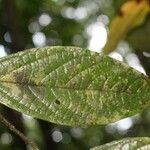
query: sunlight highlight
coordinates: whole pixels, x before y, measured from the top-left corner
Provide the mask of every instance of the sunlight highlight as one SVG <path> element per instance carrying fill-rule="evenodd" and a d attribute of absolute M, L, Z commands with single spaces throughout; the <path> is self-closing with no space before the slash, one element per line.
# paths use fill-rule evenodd
<path fill-rule="evenodd" d="M 91 39 L 90 39 L 88 48 L 93 51 L 100 52 L 100 51 L 104 46 L 107 40 L 107 33 L 106 29 L 102 23 L 96 23 L 91 25 L 87 28 L 87 32 L 91 37 Z"/>
<path fill-rule="evenodd" d="M 117 124 L 118 129 L 122 131 L 127 130 L 133 125 L 132 119 L 131 118 L 128 118 L 120 120 Z"/>
<path fill-rule="evenodd" d="M 35 32 L 37 33 L 33 34 L 32 38 L 33 42 L 36 47 L 42 47 L 46 45 L 46 37 L 44 33 L 42 32 Z"/>
<path fill-rule="evenodd" d="M 3 57 L 7 55 L 6 50 L 5 52 L 5 47 L 2 45 L 0 45 L 0 57 Z"/>

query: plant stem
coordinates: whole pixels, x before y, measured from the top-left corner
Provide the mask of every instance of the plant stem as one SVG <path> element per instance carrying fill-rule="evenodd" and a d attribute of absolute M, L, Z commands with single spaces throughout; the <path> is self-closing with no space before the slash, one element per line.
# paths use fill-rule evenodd
<path fill-rule="evenodd" d="M 0 115 L 0 121 L 12 131 L 20 137 L 25 143 L 29 145 L 35 150 L 39 150 L 39 149 L 34 142 L 30 141 L 25 135 L 15 128 L 15 126 L 13 125 L 5 119 L 5 118 L 1 113 Z"/>

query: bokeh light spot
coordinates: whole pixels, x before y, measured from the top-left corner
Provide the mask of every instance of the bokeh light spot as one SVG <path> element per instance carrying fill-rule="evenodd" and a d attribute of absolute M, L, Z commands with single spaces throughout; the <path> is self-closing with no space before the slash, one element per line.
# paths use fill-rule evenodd
<path fill-rule="evenodd" d="M 104 46 L 106 42 L 107 38 L 107 33 L 106 29 L 102 24 L 96 23 L 91 25 L 87 28 L 87 32 L 91 37 L 91 39 L 90 39 L 88 48 L 93 51 L 99 52 Z"/>
<path fill-rule="evenodd" d="M 52 133 L 52 137 L 53 141 L 55 141 L 57 143 L 61 141 L 62 141 L 63 137 L 61 132 L 56 130 Z"/>
<path fill-rule="evenodd" d="M 5 47 L 4 46 L 0 44 L 0 57 L 6 56 L 7 54 L 5 50 Z"/>
<path fill-rule="evenodd" d="M 33 42 L 36 47 L 40 47 L 45 46 L 46 42 L 46 37 L 44 33 L 40 32 L 37 32 L 33 34 L 32 38 Z"/>
<path fill-rule="evenodd" d="M 40 15 L 39 20 L 39 24 L 42 26 L 46 26 L 50 24 L 52 20 L 52 19 L 48 14 L 44 13 Z"/>
<path fill-rule="evenodd" d="M 2 134 L 0 138 L 2 144 L 10 144 L 11 143 L 13 139 L 11 135 L 11 134 L 5 132 L 5 133 Z"/>

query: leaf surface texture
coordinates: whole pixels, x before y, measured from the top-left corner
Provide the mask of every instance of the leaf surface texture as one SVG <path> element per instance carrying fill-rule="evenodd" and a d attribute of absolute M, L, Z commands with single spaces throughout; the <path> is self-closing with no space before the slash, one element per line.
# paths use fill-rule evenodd
<path fill-rule="evenodd" d="M 5 105 L 16 110 L 37 118 L 60 124 L 78 126 L 98 124 L 104 124 L 117 121 L 122 118 L 130 116 L 140 112 L 145 108 L 149 106 L 150 96 L 150 88 L 149 84 L 150 82 L 148 78 L 124 64 L 101 54 L 75 47 L 58 47 L 53 47 L 37 48 L 31 49 L 5 57 L 0 59 L 0 102 Z"/>

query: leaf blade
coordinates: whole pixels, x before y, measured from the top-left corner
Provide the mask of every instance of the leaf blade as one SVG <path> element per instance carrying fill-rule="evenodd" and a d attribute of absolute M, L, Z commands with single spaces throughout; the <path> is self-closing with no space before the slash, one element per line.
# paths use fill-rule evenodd
<path fill-rule="evenodd" d="M 101 146 L 96 146 L 98 147 L 91 148 L 91 150 L 115 150 L 113 149 L 118 150 L 122 149 L 129 150 L 149 150 L 150 148 L 150 138 L 146 137 L 139 137 L 141 138 L 137 137 L 139 138 L 126 138 L 121 140 L 115 141 L 112 142 Z"/>
<path fill-rule="evenodd" d="M 104 124 L 116 121 L 121 118 L 136 114 L 140 111 L 149 106 L 150 94 L 149 79 L 125 65 L 106 56 L 105 55 L 78 48 L 70 47 L 48 47 L 40 49 L 32 49 L 6 57 L 8 59 L 2 59 L 0 62 L 0 95 L 1 103 L 22 112 L 32 116 L 57 123 L 68 125 L 81 125 Z"/>

